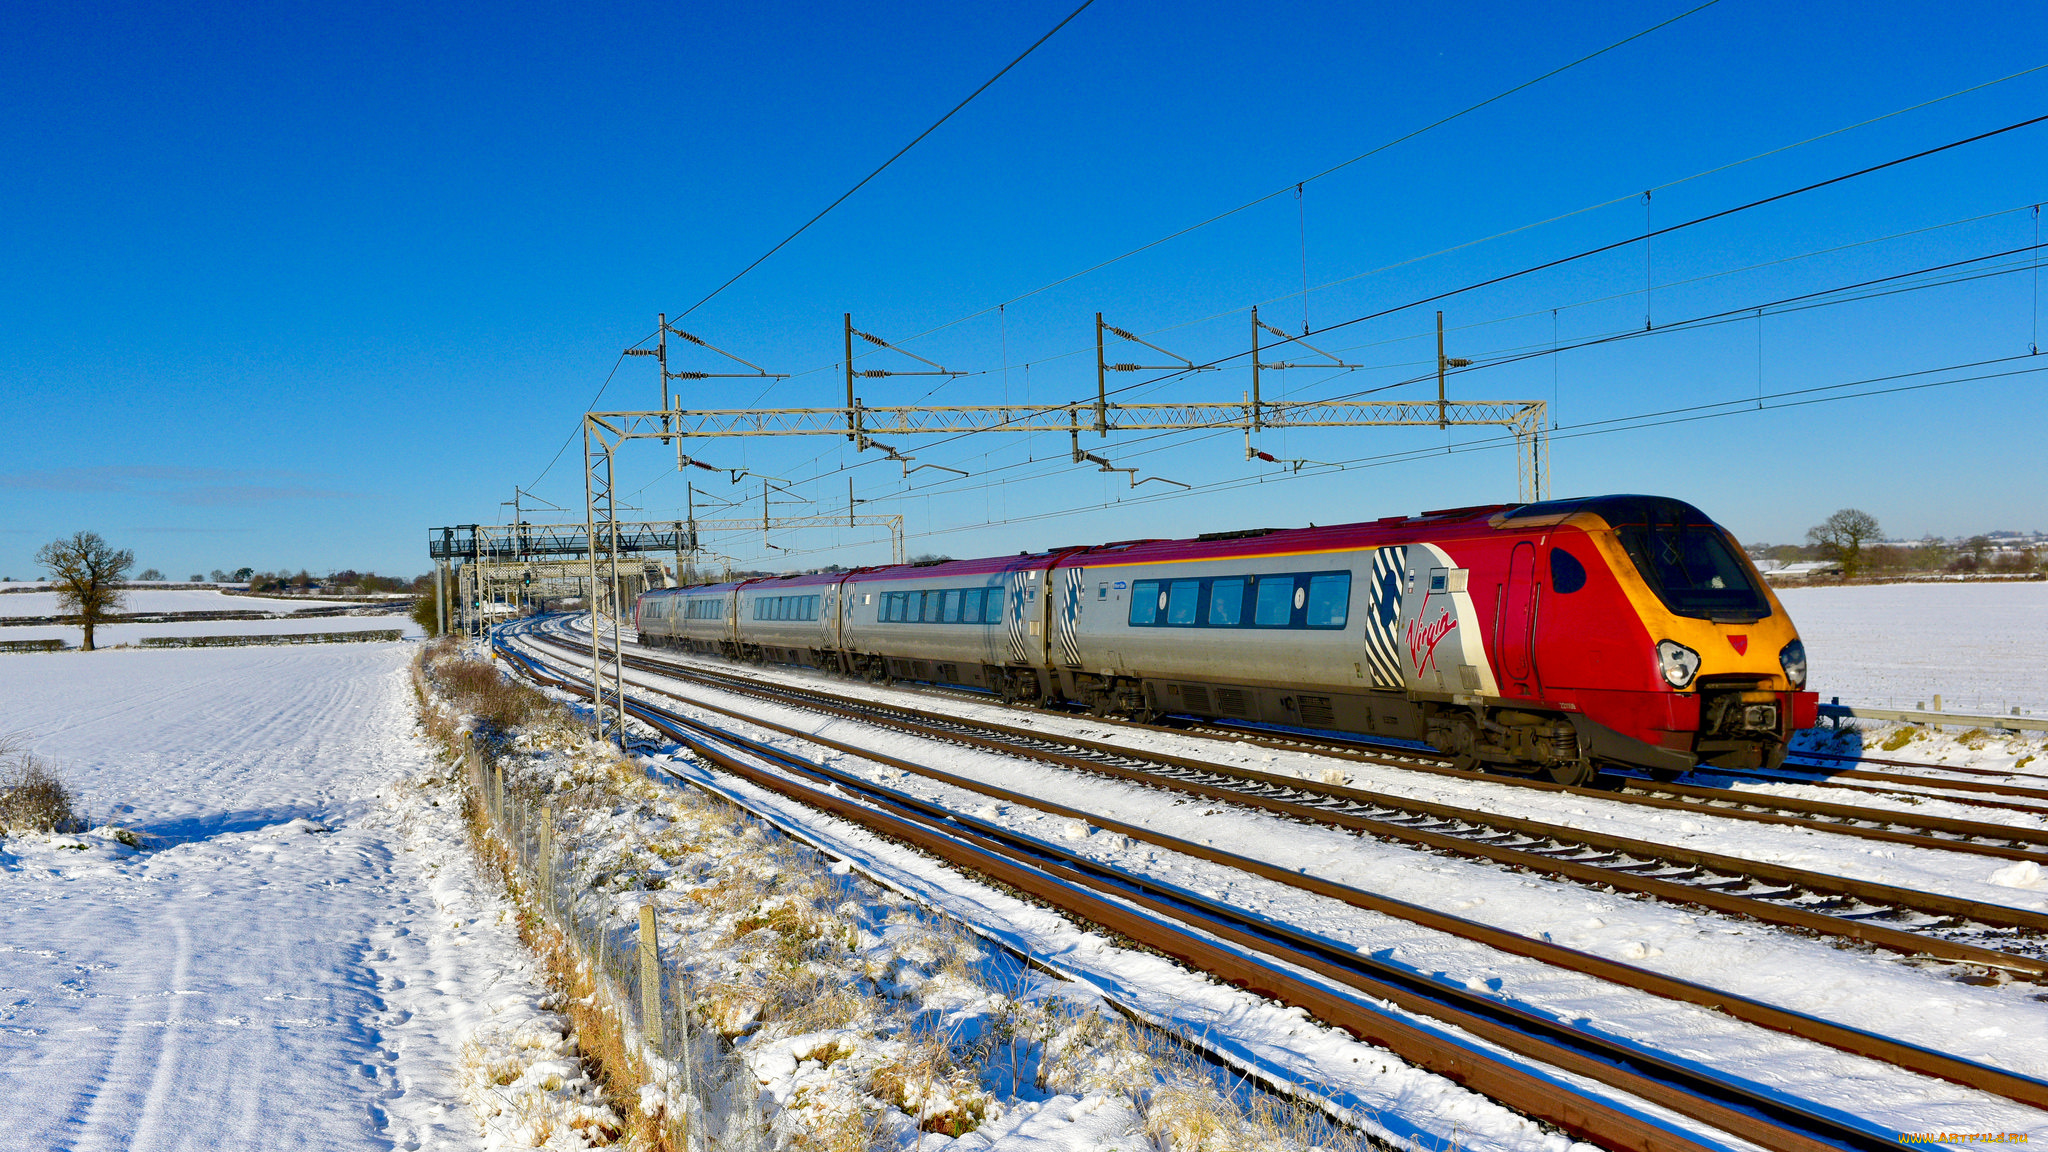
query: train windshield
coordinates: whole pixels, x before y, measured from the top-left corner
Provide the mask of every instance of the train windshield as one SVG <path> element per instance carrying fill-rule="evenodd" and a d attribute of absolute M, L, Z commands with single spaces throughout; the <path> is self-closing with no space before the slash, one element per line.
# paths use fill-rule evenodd
<path fill-rule="evenodd" d="M 1729 622 L 1752 622 L 1770 615 L 1770 604 L 1718 526 L 1668 523 L 1624 526 L 1617 529 L 1621 543 L 1645 579 L 1669 609 L 1680 615 Z"/>
<path fill-rule="evenodd" d="M 1679 615 L 1732 623 L 1749 623 L 1771 615 L 1770 601 L 1723 530 L 1691 505 L 1667 498 L 1644 496 L 1612 496 L 1579 501 L 1558 501 L 1526 506 L 1507 515 L 1509 520 L 1583 511 L 1599 515 L 1610 525 L 1642 577 L 1669 610 Z"/>

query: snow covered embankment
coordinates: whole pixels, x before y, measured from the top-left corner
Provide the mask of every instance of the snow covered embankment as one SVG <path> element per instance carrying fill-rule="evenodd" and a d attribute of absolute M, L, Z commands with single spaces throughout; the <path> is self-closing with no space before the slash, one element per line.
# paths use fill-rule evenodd
<path fill-rule="evenodd" d="M 505 825 L 482 842 L 510 882 L 523 929 L 556 974 L 582 1055 L 602 1079 L 612 1115 L 636 1143 L 680 1145 L 688 1126 L 725 1148 L 796 1143 L 824 1149 L 990 1147 L 1031 1141 L 1069 1148 L 1148 1146 L 1343 1147 L 1358 1141 L 1309 1113 L 1262 1098 L 1243 1110 L 1213 1087 L 1208 1069 L 1109 1012 L 1087 988 L 1032 970 L 714 797 L 650 779 L 647 770 L 588 740 L 587 731 L 539 694 L 501 681 L 495 668 L 443 645 L 426 662 L 431 683 L 459 705 L 429 704 L 430 728 L 452 743 L 474 729 L 491 752 L 480 792 L 493 799 L 502 787 Z M 641 905 L 655 906 L 666 991 L 661 1052 L 639 1028 L 633 964 Z M 538 815 L 550 814 L 557 913 L 542 917 Z M 610 1121 L 582 1126 L 585 1137 L 611 1136 Z M 525 1106 L 514 1091 L 496 1106 L 508 1113 Z M 535 868 L 511 863 L 521 844 Z"/>

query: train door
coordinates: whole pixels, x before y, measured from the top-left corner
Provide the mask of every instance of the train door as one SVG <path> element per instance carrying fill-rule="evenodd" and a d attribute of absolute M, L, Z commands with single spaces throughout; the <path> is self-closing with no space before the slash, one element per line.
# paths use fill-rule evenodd
<path fill-rule="evenodd" d="M 1069 668 L 1080 668 L 1081 662 L 1077 633 L 1078 619 L 1085 580 L 1085 569 L 1078 567 L 1058 568 L 1058 600 L 1052 607 L 1056 632 L 1058 658 Z"/>
<path fill-rule="evenodd" d="M 985 589 L 980 590 L 985 597 L 981 620 L 981 634 L 984 647 L 983 660 L 984 664 L 1000 666 L 1008 663 L 1010 658 L 1004 622 L 1004 608 L 1007 597 L 1007 585 L 998 585 L 992 594 Z"/>
<path fill-rule="evenodd" d="M 1523 541 L 1516 544 L 1510 558 L 1507 581 L 1502 585 L 1497 609 L 1496 646 L 1499 653 L 1504 695 L 1537 697 L 1540 693 L 1532 658 L 1532 642 L 1539 590 L 1535 575 L 1536 549 L 1533 542 Z"/>
<path fill-rule="evenodd" d="M 1036 570 L 1014 570 L 1008 574 L 1002 625 L 1006 641 L 1007 661 L 1036 663 L 1035 654 L 1039 643 L 1036 637 L 1039 630 Z"/>

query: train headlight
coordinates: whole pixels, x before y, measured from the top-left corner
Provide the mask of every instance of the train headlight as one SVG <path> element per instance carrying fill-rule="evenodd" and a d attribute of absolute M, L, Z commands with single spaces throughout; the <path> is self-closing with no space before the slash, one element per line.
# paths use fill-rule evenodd
<path fill-rule="evenodd" d="M 1674 641 L 1662 640 L 1656 646 L 1659 668 L 1665 680 L 1674 688 L 1684 688 L 1692 682 L 1701 665 L 1701 658 L 1697 652 Z"/>
<path fill-rule="evenodd" d="M 1802 641 L 1795 639 L 1784 646 L 1780 653 L 1781 664 L 1791 688 L 1795 691 L 1804 690 L 1808 673 L 1808 660 Z"/>

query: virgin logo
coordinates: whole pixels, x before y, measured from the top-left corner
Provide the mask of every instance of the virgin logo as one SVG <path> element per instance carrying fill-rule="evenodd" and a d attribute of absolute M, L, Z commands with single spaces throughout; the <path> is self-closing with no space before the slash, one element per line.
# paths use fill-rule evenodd
<path fill-rule="evenodd" d="M 1440 609 L 1438 617 L 1429 623 L 1423 623 L 1428 600 L 1426 595 L 1424 602 L 1415 619 L 1408 627 L 1406 639 L 1412 662 L 1418 675 L 1434 662 L 1434 653 L 1438 644 L 1457 624 L 1448 607 Z"/>

